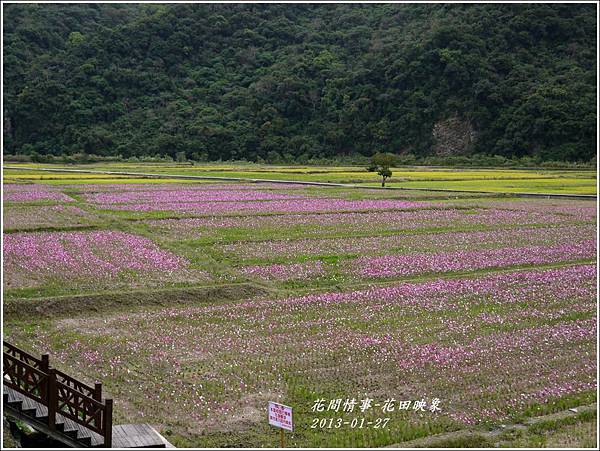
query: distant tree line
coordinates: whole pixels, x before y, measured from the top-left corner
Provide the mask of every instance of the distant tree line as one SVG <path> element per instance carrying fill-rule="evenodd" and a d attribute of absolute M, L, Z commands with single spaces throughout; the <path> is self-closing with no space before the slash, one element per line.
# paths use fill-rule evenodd
<path fill-rule="evenodd" d="M 239 160 L 276 163 L 308 163 L 318 161 L 355 161 L 361 165 L 376 153 L 393 153 L 408 164 L 434 162 L 463 165 L 539 165 L 545 162 L 590 162 L 596 155 L 596 17 L 594 4 L 416 4 L 306 5 L 147 4 L 8 4 L 4 16 L 4 152 L 19 158 L 84 161 L 96 158 L 144 159 L 157 157 L 180 161 Z M 435 153 L 434 125 L 452 116 L 472 125 L 475 139 L 462 154 L 440 155 Z"/>

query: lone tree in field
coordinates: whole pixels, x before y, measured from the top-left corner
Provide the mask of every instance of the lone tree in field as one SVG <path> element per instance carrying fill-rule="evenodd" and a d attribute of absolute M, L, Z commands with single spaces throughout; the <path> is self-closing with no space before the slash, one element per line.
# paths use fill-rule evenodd
<path fill-rule="evenodd" d="M 370 165 L 367 169 L 370 172 L 375 172 L 382 177 L 382 187 L 386 187 L 385 186 L 386 179 L 392 176 L 392 171 L 391 173 L 390 167 L 394 166 L 397 162 L 397 159 L 395 155 L 390 153 L 377 153 L 372 157 Z"/>

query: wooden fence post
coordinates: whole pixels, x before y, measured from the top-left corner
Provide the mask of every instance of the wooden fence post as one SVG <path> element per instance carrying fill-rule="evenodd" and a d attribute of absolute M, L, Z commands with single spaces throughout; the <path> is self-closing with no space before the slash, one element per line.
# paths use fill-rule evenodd
<path fill-rule="evenodd" d="M 43 372 L 47 374 L 49 370 L 49 354 L 42 354 L 41 357 L 40 367 L 39 369 Z M 40 396 L 42 400 L 42 403 L 48 403 L 48 384 L 43 384 L 40 388 Z"/>
<path fill-rule="evenodd" d="M 55 430 L 56 426 L 56 416 L 58 408 L 58 393 L 56 381 L 56 374 L 54 369 L 49 369 L 48 372 L 47 386 L 48 404 L 48 426 L 50 430 Z"/>
<path fill-rule="evenodd" d="M 43 354 L 42 353 L 41 358 L 40 370 L 44 372 L 48 372 L 49 366 L 49 354 Z"/>
<path fill-rule="evenodd" d="M 113 399 L 105 399 L 105 414 L 104 419 L 105 423 L 104 446 L 106 448 L 112 448 L 112 423 Z"/>
<path fill-rule="evenodd" d="M 101 402 L 102 402 L 102 383 L 98 382 L 95 382 L 93 396 L 92 396 L 96 401 Z M 96 427 L 101 428 L 102 426 L 101 422 L 102 418 L 102 412 L 98 412 L 94 417 L 94 422 Z"/>

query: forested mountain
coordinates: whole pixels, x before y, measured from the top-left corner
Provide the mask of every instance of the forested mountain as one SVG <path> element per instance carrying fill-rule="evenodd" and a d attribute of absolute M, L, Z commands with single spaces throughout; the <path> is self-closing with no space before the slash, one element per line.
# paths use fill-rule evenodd
<path fill-rule="evenodd" d="M 62 4 L 58 5 L 11 4 L 4 6 L 4 153 L 121 155 L 125 157 L 185 152 L 188 158 L 305 161 L 314 156 L 370 155 L 379 151 L 416 155 L 449 154 L 531 155 L 543 160 L 587 161 L 596 155 L 596 19 L 595 4 L 389 4 L 335 5 L 183 4 L 161 5 Z"/>

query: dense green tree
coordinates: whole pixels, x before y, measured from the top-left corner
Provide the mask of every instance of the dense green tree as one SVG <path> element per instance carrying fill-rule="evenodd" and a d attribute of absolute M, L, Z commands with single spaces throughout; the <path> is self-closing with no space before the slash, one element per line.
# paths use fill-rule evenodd
<path fill-rule="evenodd" d="M 385 187 L 386 180 L 392 176 L 391 166 L 392 167 L 398 164 L 398 158 L 396 155 L 389 153 L 377 153 L 372 156 L 370 164 L 366 169 L 370 172 L 375 172 L 382 177 L 382 187 Z"/>
<path fill-rule="evenodd" d="M 133 157 L 160 155 L 176 158 L 211 160 L 240 159 L 275 162 L 372 155 L 389 151 L 411 162 L 416 158 L 433 158 L 435 123 L 457 116 L 473 125 L 475 139 L 468 152 L 491 155 L 487 161 L 508 161 L 515 157 L 549 160 L 590 161 L 596 154 L 596 18 L 594 4 L 375 4 L 346 5 L 217 4 L 106 4 L 11 4 L 4 7 L 4 152 L 36 155 L 74 154 Z"/>

